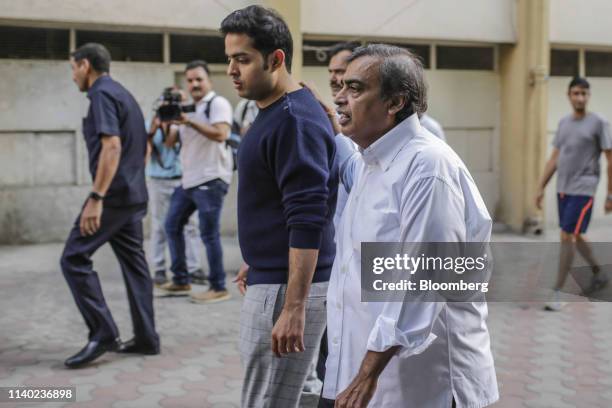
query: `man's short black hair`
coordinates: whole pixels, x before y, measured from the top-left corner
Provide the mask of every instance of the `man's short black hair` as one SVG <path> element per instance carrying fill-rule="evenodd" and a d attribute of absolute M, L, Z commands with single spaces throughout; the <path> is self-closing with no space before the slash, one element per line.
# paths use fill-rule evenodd
<path fill-rule="evenodd" d="M 575 76 L 571 81 L 569 85 L 568 90 L 572 88 L 577 86 L 586 89 L 590 89 L 590 85 L 588 81 L 584 78 L 583 77 Z"/>
<path fill-rule="evenodd" d="M 194 60 L 186 64 L 185 71 L 185 72 L 199 67 L 203 68 L 208 76 L 210 76 L 210 71 L 207 63 L 203 60 Z"/>
<path fill-rule="evenodd" d="M 328 51 L 328 58 L 330 59 L 332 58 L 339 53 L 343 51 L 348 51 L 352 53 L 356 49 L 360 46 L 361 46 L 361 43 L 354 41 L 350 42 L 344 42 L 338 43 L 330 47 Z"/>
<path fill-rule="evenodd" d="M 80 61 L 84 59 L 88 60 L 93 70 L 99 73 L 108 73 L 110 70 L 111 57 L 109 51 L 102 44 L 96 43 L 86 43 L 71 53 L 71 57 L 76 61 Z"/>
<path fill-rule="evenodd" d="M 253 47 L 259 51 L 265 58 L 277 49 L 281 49 L 285 55 L 285 65 L 288 72 L 291 72 L 291 67 L 293 51 L 293 43 L 291 34 L 287 25 L 283 19 L 276 11 L 257 5 L 253 5 L 242 9 L 236 10 L 231 13 L 222 21 L 220 30 L 224 36 L 230 33 L 245 34 L 253 40 Z M 267 62 L 263 67 L 267 70 Z"/>

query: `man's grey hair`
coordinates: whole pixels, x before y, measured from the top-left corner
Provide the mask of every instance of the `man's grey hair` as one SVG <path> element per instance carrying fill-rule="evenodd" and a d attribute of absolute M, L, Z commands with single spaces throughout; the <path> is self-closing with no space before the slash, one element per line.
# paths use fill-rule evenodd
<path fill-rule="evenodd" d="M 369 56 L 380 59 L 379 75 L 381 87 L 380 92 L 383 100 L 387 100 L 399 96 L 406 98 L 406 104 L 396 115 L 397 124 L 416 112 L 420 117 L 427 109 L 427 88 L 424 76 L 423 64 L 418 57 L 406 49 L 386 44 L 370 44 L 356 49 L 348 59 L 348 63 L 362 57 Z"/>

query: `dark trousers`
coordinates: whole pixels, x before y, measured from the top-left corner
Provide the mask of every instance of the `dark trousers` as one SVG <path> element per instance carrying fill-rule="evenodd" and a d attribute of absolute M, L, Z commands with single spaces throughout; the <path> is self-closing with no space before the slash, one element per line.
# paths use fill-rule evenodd
<path fill-rule="evenodd" d="M 172 195 L 165 224 L 172 263 L 171 267 L 174 283 L 178 285 L 184 285 L 189 283 L 189 277 L 186 264 L 185 245 L 183 230 L 193 212 L 198 211 L 201 238 L 206 248 L 209 267 L 209 280 L 212 290 L 225 290 L 225 273 L 223 265 L 223 256 L 220 235 L 220 220 L 224 196 L 228 190 L 228 184 L 218 178 L 196 187 L 185 189 L 179 186 Z"/>
<path fill-rule="evenodd" d="M 154 346 L 159 346 L 159 338 L 155 330 L 153 303 L 153 287 L 143 248 L 143 235 L 142 220 L 146 214 L 146 204 L 117 208 L 105 207 L 102 214 L 100 229 L 94 235 L 88 236 L 81 236 L 78 217 L 68 237 L 61 259 L 62 270 L 77 305 L 89 329 L 89 340 L 107 341 L 119 338 L 119 332 L 104 298 L 97 272 L 93 268 L 91 258 L 98 248 L 108 242 L 118 259 L 126 286 L 133 325 L 134 335 L 138 342 Z"/>

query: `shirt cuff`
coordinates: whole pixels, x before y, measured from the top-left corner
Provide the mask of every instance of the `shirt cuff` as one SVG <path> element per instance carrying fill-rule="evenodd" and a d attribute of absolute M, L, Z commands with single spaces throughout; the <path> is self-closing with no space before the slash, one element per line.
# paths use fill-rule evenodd
<path fill-rule="evenodd" d="M 322 231 L 314 229 L 301 229 L 293 227 L 290 227 L 289 234 L 289 246 L 293 248 L 304 249 L 320 249 L 321 244 L 322 240 Z"/>
<path fill-rule="evenodd" d="M 383 316 L 379 316 L 370 334 L 367 345 L 367 349 L 371 351 L 381 352 L 385 351 L 394 346 L 402 346 L 398 353 L 399 356 L 404 358 L 422 353 L 438 337 L 430 332 L 423 332 L 416 334 L 406 334 L 396 327 L 396 320 Z"/>
<path fill-rule="evenodd" d="M 120 131 L 111 127 L 107 126 L 100 126 L 97 133 L 98 137 L 109 136 L 120 136 Z"/>

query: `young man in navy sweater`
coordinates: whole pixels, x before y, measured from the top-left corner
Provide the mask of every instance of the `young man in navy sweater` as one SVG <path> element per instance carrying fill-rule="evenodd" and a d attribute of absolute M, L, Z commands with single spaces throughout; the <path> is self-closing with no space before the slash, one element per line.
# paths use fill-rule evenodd
<path fill-rule="evenodd" d="M 325 112 L 310 91 L 301 87 L 290 75 L 293 44 L 287 25 L 277 13 L 258 6 L 250 6 L 233 12 L 222 21 L 221 30 L 225 37 L 225 51 L 229 60 L 228 72 L 239 95 L 257 102 L 259 113 L 242 141 L 239 153 L 238 216 L 239 240 L 243 257 L 250 268 L 242 271 L 236 279 L 241 290 L 246 292 L 241 314 L 240 350 L 246 371 L 242 394 L 242 405 L 250 407 L 296 407 L 303 383 L 325 327 L 326 313 L 325 299 L 330 272 L 335 253 L 332 219 L 336 202 L 338 178 L 333 131 Z"/>

